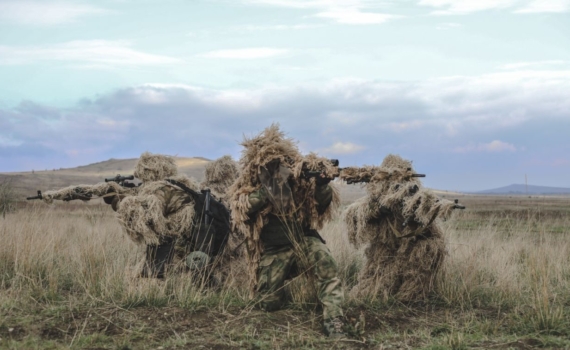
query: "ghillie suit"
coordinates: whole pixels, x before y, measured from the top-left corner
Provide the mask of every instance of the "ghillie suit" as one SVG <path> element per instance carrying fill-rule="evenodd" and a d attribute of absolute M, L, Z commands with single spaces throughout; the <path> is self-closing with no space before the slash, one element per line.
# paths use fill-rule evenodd
<path fill-rule="evenodd" d="M 200 266 L 206 260 L 206 266 L 211 258 L 219 254 L 225 246 L 229 232 L 229 214 L 223 206 L 207 193 L 201 191 L 198 184 L 193 180 L 183 175 L 179 175 L 174 158 L 162 155 L 153 155 L 149 153 L 143 153 L 135 168 L 135 176 L 143 181 L 143 185 L 138 189 L 137 194 L 124 198 L 121 202 L 117 211 L 121 225 L 133 242 L 147 245 L 147 260 L 142 275 L 150 277 L 163 277 L 167 267 L 172 265 L 174 269 L 183 270 L 196 266 L 191 259 L 196 258 L 201 261 Z M 209 211 L 204 207 L 209 201 L 212 206 Z M 203 254 L 189 254 L 193 252 L 202 252 Z"/>
<path fill-rule="evenodd" d="M 222 200 L 225 200 L 227 196 L 227 192 L 229 188 L 239 176 L 239 167 L 236 161 L 233 160 L 231 156 L 225 155 L 205 165 L 205 177 L 200 186 L 203 188 L 210 188 L 216 197 Z"/>
<path fill-rule="evenodd" d="M 204 179 L 200 185 L 203 188 L 208 188 L 212 190 L 212 194 L 218 199 L 227 207 L 229 207 L 228 198 L 228 190 L 239 176 L 240 169 L 238 163 L 232 159 L 230 155 L 225 155 L 207 164 L 205 168 Z M 226 283 L 233 282 L 241 286 L 247 283 L 247 277 L 245 255 L 245 246 L 243 238 L 231 233 L 228 238 L 228 241 L 223 253 L 219 256 L 220 260 L 220 270 L 226 277 Z M 231 281 L 227 278 L 231 276 Z"/>
<path fill-rule="evenodd" d="M 86 201 L 97 198 L 103 198 L 106 204 L 112 205 L 113 209 L 117 211 L 120 200 L 128 196 L 134 195 L 138 192 L 138 187 L 125 187 L 115 182 L 103 182 L 93 185 L 73 185 L 57 190 L 43 192 L 45 193 L 37 192 L 39 193 L 38 197 L 29 197 L 35 199 L 41 199 L 46 203 L 51 204 L 55 200 L 69 201 L 74 200 L 81 200 Z"/>
<path fill-rule="evenodd" d="M 318 288 L 318 297 L 322 304 L 325 321 L 342 316 L 340 305 L 343 299 L 340 280 L 338 279 L 336 263 L 317 232 L 327 219 L 331 218 L 334 209 L 339 203 L 338 189 L 328 183 L 339 171 L 327 159 L 318 157 L 314 154 L 302 156 L 293 140 L 284 136 L 275 123 L 256 137 L 243 140 L 244 149 L 240 160 L 241 174 L 229 190 L 229 199 L 234 231 L 239 233 L 245 238 L 251 293 L 260 297 L 260 306 L 269 311 L 279 308 L 282 304 L 284 280 L 291 277 L 292 270 L 302 273 L 310 272 L 317 280 Z M 318 179 L 304 176 L 305 171 L 321 171 L 324 177 Z"/>
<path fill-rule="evenodd" d="M 458 205 L 451 201 L 438 198 L 429 190 L 422 188 L 421 182 L 414 176 L 411 162 L 396 155 L 388 155 L 380 166 L 367 166 L 360 168 L 343 168 L 339 177 L 350 183 L 365 182 L 367 195 L 349 206 L 342 215 L 347 227 L 349 241 L 357 247 L 367 243 L 365 253 L 367 261 L 359 277 L 359 282 L 352 292 L 358 295 L 372 297 L 393 297 L 402 301 L 408 301 L 424 298 L 433 290 L 435 277 L 440 270 L 446 254 L 446 244 L 437 220 L 447 219 Z"/>
<path fill-rule="evenodd" d="M 211 258 L 216 256 L 223 251 L 229 232 L 229 213 L 225 207 L 217 201 L 215 197 L 201 191 L 199 185 L 192 179 L 178 173 L 176 162 L 172 157 L 145 152 L 140 157 L 135 167 L 134 176 L 143 182 L 138 187 L 125 187 L 123 183 L 111 181 L 94 185 L 71 186 L 55 191 L 38 192 L 38 196 L 28 199 L 41 199 L 48 203 L 58 200 L 66 201 L 79 199 L 85 201 L 100 197 L 116 211 L 120 223 L 127 234 L 135 243 L 146 246 L 146 261 L 141 275 L 145 277 L 163 277 L 168 267 L 181 271 L 192 269 L 197 270 L 205 265 L 212 266 Z M 208 200 L 211 207 L 207 215 L 205 205 Z"/>

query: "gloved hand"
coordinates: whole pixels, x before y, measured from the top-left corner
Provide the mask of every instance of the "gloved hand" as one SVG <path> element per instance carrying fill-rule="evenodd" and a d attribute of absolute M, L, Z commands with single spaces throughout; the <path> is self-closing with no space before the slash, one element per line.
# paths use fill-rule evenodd
<path fill-rule="evenodd" d="M 315 181 L 317 186 L 323 186 L 329 184 L 332 179 L 328 177 L 327 178 L 324 174 L 320 174 L 322 175 L 320 176 L 315 177 Z"/>

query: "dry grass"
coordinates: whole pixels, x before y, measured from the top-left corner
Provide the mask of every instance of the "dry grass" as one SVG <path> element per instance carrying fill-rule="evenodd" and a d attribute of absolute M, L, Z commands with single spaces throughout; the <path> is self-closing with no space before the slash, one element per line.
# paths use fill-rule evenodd
<path fill-rule="evenodd" d="M 337 343 L 320 337 L 320 320 L 309 300 L 296 300 L 290 309 L 271 314 L 255 311 L 247 296 L 247 285 L 230 278 L 218 292 L 208 289 L 188 275 L 175 275 L 161 281 L 135 278 L 145 252 L 123 233 L 109 206 L 77 203 L 61 203 L 51 206 L 40 203 L 30 204 L 0 221 L 0 348 L 186 348 L 200 345 L 222 349 L 245 348 L 416 348 L 501 348 L 568 347 L 570 303 L 570 200 L 566 198 L 533 198 L 465 197 L 460 199 L 469 209 L 441 225 L 448 244 L 448 255 L 434 293 L 428 301 L 403 305 L 393 301 L 368 301 L 349 297 L 346 304 L 351 340 Z M 340 220 L 325 225 L 322 233 L 338 264 L 347 289 L 356 283 L 355 279 L 365 262 L 363 251 L 351 248 Z M 491 204 L 500 200 L 500 210 L 490 212 Z"/>

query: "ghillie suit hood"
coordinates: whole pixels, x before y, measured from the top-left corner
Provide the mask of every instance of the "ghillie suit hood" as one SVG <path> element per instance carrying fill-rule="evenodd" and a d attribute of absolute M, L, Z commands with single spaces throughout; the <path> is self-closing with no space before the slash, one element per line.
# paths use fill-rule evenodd
<path fill-rule="evenodd" d="M 446 246 L 438 221 L 449 218 L 456 204 L 451 201 L 438 198 L 430 191 L 422 187 L 418 178 L 412 177 L 414 173 L 411 162 L 396 155 L 388 155 L 380 166 L 367 166 L 360 168 L 343 168 L 340 178 L 352 182 L 367 182 L 365 186 L 367 195 L 349 206 L 343 214 L 350 242 L 357 247 L 366 244 L 366 265 L 360 274 L 359 283 L 353 291 L 357 294 L 372 297 L 382 296 L 386 298 L 391 296 L 403 301 L 426 297 L 433 288 L 434 280 L 442 265 L 446 254 Z"/>
<path fill-rule="evenodd" d="M 258 135 L 252 138 L 245 138 L 242 144 L 244 148 L 239 164 L 241 168 L 241 173 L 228 192 L 233 227 L 233 231 L 245 238 L 248 260 L 248 271 L 251 283 L 252 293 L 257 283 L 256 274 L 263 248 L 260 237 L 263 226 L 268 222 L 268 215 L 272 214 L 294 218 L 300 227 L 309 227 L 317 230 L 321 228 L 326 220 L 331 217 L 340 200 L 338 191 L 334 185 L 330 184 L 333 190 L 333 201 L 325 211 L 320 213 L 317 209 L 318 205 L 314 197 L 316 184 L 314 179 L 305 179 L 302 175 L 303 170 L 321 171 L 326 175 L 336 174 L 338 170 L 326 158 L 321 158 L 314 154 L 303 156 L 299 151 L 295 142 L 280 131 L 278 125 L 273 124 Z M 290 169 L 292 173 L 291 184 L 293 205 L 288 213 L 279 212 L 271 202 L 253 217 L 248 216 L 249 205 L 249 195 L 262 187 L 260 177 L 262 167 L 275 160 L 279 160 L 280 164 Z"/>
<path fill-rule="evenodd" d="M 205 176 L 204 180 L 201 184 L 201 188 L 210 188 L 216 196 L 218 198 L 225 199 L 229 188 L 239 176 L 239 167 L 237 162 L 233 160 L 231 156 L 225 155 L 207 164 L 205 168 Z"/>
<path fill-rule="evenodd" d="M 174 158 L 170 156 L 158 154 L 153 154 L 149 152 L 143 152 L 135 165 L 134 176 L 139 179 L 144 183 L 163 180 L 178 175 L 178 170 L 176 162 Z"/>

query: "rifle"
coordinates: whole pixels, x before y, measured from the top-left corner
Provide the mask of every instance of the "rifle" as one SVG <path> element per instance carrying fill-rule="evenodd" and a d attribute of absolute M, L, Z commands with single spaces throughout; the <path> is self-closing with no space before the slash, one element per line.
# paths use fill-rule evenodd
<path fill-rule="evenodd" d="M 193 233 L 190 239 L 195 250 L 199 250 L 208 253 L 208 255 L 216 255 L 225 247 L 230 233 L 230 212 L 223 204 L 211 196 L 211 189 L 205 189 L 198 192 L 190 188 L 178 181 L 171 179 L 166 179 L 167 182 L 181 189 L 192 197 L 194 203 L 194 207 L 199 218 L 204 218 L 205 225 L 196 224 L 193 228 Z"/>
<path fill-rule="evenodd" d="M 222 218 L 223 223 L 229 225 L 229 211 L 223 204 L 211 197 L 211 189 L 205 189 L 198 192 L 190 188 L 178 181 L 171 179 L 166 179 L 166 181 L 178 187 L 191 196 L 194 201 L 196 208 L 203 208 L 202 213 L 205 219 L 205 223 L 209 225 L 213 223 L 214 219 L 218 218 Z"/>
<path fill-rule="evenodd" d="M 137 187 L 137 185 L 133 183 L 129 182 L 126 182 L 126 180 L 134 180 L 134 175 L 122 176 L 118 173 L 115 177 L 109 178 L 105 178 L 104 181 L 107 182 L 115 182 L 124 187 L 128 188 L 132 188 Z"/>
<path fill-rule="evenodd" d="M 36 196 L 27 197 L 26 200 L 34 200 L 38 199 L 41 200 L 43 199 L 42 194 L 40 190 L 38 190 Z"/>
<path fill-rule="evenodd" d="M 455 199 L 454 202 L 455 204 L 453 208 L 456 209 L 465 209 L 466 207 L 462 205 L 459 204 L 459 200 L 457 199 Z"/>
<path fill-rule="evenodd" d="M 367 171 L 363 174 L 357 174 L 360 168 L 354 167 L 348 167 L 346 168 L 339 168 L 341 171 L 340 177 L 348 183 L 346 184 L 363 183 L 369 183 L 376 174 L 378 168 Z M 412 168 L 407 168 L 405 172 L 398 174 L 403 177 L 416 178 L 421 178 L 426 177 L 426 174 L 412 173 L 411 174 Z M 379 169 L 379 170 L 384 172 L 388 177 L 391 175 L 383 170 Z"/>
<path fill-rule="evenodd" d="M 124 181 L 134 179 L 134 175 L 126 176 L 117 175 L 116 177 L 105 179 L 105 183 L 113 182 L 126 189 L 121 189 L 116 185 L 99 183 L 94 185 L 85 185 L 71 186 L 55 191 L 47 191 L 45 194 L 38 190 L 36 196 L 28 197 L 25 199 L 30 200 L 40 199 L 50 203 L 54 200 L 59 200 L 68 201 L 80 199 L 79 200 L 87 201 L 94 198 L 103 198 L 106 204 L 112 204 L 115 195 L 121 195 L 131 193 L 127 188 L 137 188 L 136 184 Z"/>
<path fill-rule="evenodd" d="M 302 177 L 308 180 L 311 178 L 316 178 L 316 181 L 321 184 L 325 184 L 329 182 L 334 178 L 339 176 L 339 174 L 334 174 L 332 178 L 328 177 L 321 171 L 315 171 L 307 169 L 303 169 L 301 175 L 302 173 Z M 340 170 L 342 170 L 342 168 L 338 168 L 339 166 L 339 160 L 337 159 L 328 159 L 328 160 L 332 165 L 332 166 L 336 167 Z"/>
<path fill-rule="evenodd" d="M 65 201 L 69 201 L 79 199 L 85 201 L 92 199 L 92 194 L 87 192 L 80 192 L 79 190 L 75 190 L 78 191 L 73 193 L 69 193 L 64 197 L 58 199 Z M 26 197 L 27 200 L 37 200 L 35 199 L 43 200 L 44 196 L 40 190 L 38 190 L 36 196 Z"/>

